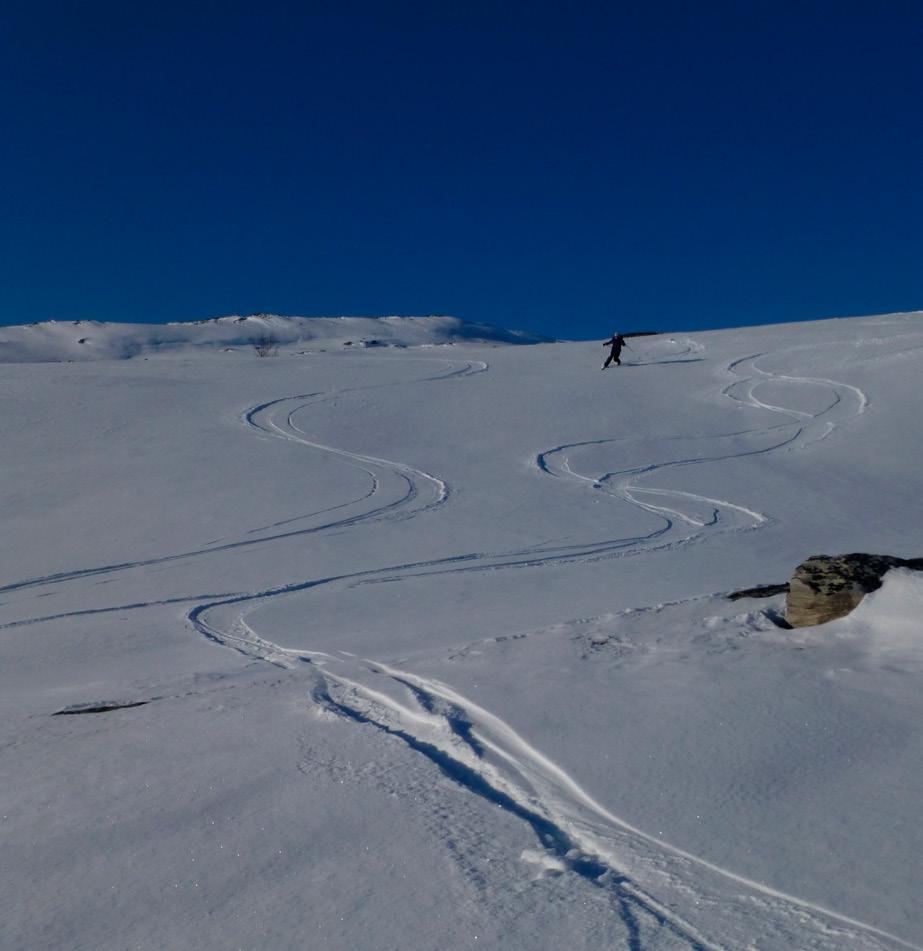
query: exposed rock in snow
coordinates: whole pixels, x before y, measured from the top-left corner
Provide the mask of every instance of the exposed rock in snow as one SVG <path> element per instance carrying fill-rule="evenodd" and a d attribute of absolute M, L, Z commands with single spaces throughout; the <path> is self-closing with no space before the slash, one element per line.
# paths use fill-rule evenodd
<path fill-rule="evenodd" d="M 923 559 L 903 559 L 891 556 L 857 553 L 836 556 L 822 555 L 811 556 L 796 568 L 788 587 L 785 616 L 791 627 L 804 627 L 820 624 L 849 614 L 860 602 L 866 594 L 881 587 L 883 575 L 893 567 L 902 567 L 923 571 Z"/>

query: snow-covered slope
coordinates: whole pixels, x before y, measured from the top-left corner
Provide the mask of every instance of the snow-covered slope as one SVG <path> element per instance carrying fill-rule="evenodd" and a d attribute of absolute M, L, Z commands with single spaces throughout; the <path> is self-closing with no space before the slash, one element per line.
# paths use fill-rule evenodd
<path fill-rule="evenodd" d="M 252 347 L 184 346 L 171 359 L 9 363 L 0 375 L 4 542 L 0 549 L 0 830 L 0 947 L 14 949 L 435 948 L 824 951 L 923 948 L 920 884 L 923 686 L 922 577 L 897 571 L 847 619 L 795 632 L 775 625 L 782 600 L 728 601 L 726 591 L 785 579 L 810 553 L 864 551 L 919 557 L 923 436 L 916 389 L 923 365 L 923 315 L 904 314 L 629 340 L 622 367 L 598 372 L 605 351 L 596 341 L 520 347 L 457 341 L 452 348 L 342 346 L 385 337 L 356 325 L 330 345 L 280 347 L 278 359 L 259 359 Z M 436 331 L 398 322 L 400 344 L 438 343 Z M 34 344 L 35 361 L 58 359 Z"/>
<path fill-rule="evenodd" d="M 449 344 L 463 341 L 487 343 L 526 343 L 547 342 L 546 337 L 467 322 L 448 316 L 404 317 L 283 317 L 261 314 L 242 317 L 234 316 L 191 322 L 178 322 L 161 325 L 79 321 L 65 322 L 55 321 L 0 328 L 0 362 L 51 362 L 130 358 L 141 356 L 166 355 L 176 356 L 204 350 L 231 352 L 242 349 L 284 352 L 296 347 L 319 348 L 334 346 L 392 346 L 399 347 Z"/>

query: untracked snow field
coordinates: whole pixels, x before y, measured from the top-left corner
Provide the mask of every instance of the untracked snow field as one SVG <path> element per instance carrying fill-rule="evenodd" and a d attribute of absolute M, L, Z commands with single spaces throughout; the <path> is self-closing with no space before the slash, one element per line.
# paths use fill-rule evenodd
<path fill-rule="evenodd" d="M 923 575 L 897 570 L 846 619 L 796 631 L 778 626 L 784 597 L 728 601 L 728 591 L 784 581 L 807 555 L 858 551 L 923 557 L 923 314 L 906 314 L 630 339 L 621 367 L 601 371 L 600 341 L 523 345 L 445 325 L 394 324 L 377 346 L 347 345 L 332 323 L 313 343 L 270 322 L 275 352 L 264 360 L 237 339 L 185 341 L 160 350 L 151 328 L 107 330 L 38 326 L 0 340 L 0 711 L 0 947 L 5 951 L 342 949 L 346 951 L 621 949 L 628 951 L 827 951 L 923 948 Z"/>

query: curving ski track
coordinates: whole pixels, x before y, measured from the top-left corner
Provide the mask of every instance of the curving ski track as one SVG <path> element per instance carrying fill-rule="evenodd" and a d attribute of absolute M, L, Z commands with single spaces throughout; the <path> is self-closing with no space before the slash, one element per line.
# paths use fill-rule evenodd
<path fill-rule="evenodd" d="M 254 406 L 240 415 L 241 421 L 255 430 L 272 437 L 289 439 L 324 453 L 338 456 L 345 462 L 366 472 L 370 479 L 370 489 L 361 496 L 335 506 L 319 509 L 259 528 L 248 530 L 246 538 L 207 545 L 196 549 L 150 558 L 94 566 L 23 579 L 0 586 L 0 594 L 117 573 L 136 568 L 156 566 L 345 527 L 363 521 L 386 517 L 391 509 L 405 505 L 427 485 L 432 489 L 434 497 L 422 506 L 427 509 L 444 502 L 448 494 L 447 486 L 435 477 L 411 467 L 372 458 L 312 442 L 288 422 L 280 426 L 275 417 L 283 409 L 288 409 L 288 420 L 298 410 L 335 399 L 343 394 L 404 385 L 409 381 L 402 381 L 341 389 L 274 400 Z M 455 361 L 420 359 L 425 364 L 448 363 L 448 370 L 421 378 L 415 382 L 431 382 L 468 376 L 487 371 L 488 365 L 482 361 L 464 361 L 460 367 Z M 368 509 L 360 508 L 367 500 L 385 492 L 373 468 L 377 468 L 385 479 L 392 477 L 400 486 L 395 499 L 383 501 Z M 284 525 L 357 508 L 356 514 L 343 514 L 309 527 L 265 534 Z M 419 477 L 421 485 L 416 484 L 413 477 Z M 413 513 L 404 511 L 405 518 Z"/>
<path fill-rule="evenodd" d="M 643 485 L 652 475 L 744 456 L 806 448 L 865 411 L 868 398 L 855 387 L 825 379 L 775 374 L 759 366 L 760 353 L 733 361 L 726 369 L 735 379 L 721 392 L 727 398 L 783 417 L 777 426 L 726 435 L 726 439 L 753 436 L 769 439 L 765 445 L 602 472 L 582 473 L 575 460 L 586 446 L 617 445 L 615 438 L 574 442 L 537 452 L 533 463 L 541 474 L 575 483 L 654 515 L 660 523 L 645 535 L 594 540 L 572 545 L 547 544 L 508 552 L 474 552 L 287 584 L 252 592 L 200 596 L 186 618 L 202 636 L 256 659 L 305 673 L 316 705 L 398 739 L 427 759 L 455 783 L 528 824 L 543 850 L 570 873 L 608 893 L 631 951 L 642 951 L 641 924 L 658 929 L 692 951 L 718 951 L 737 947 L 735 923 L 749 921 L 756 896 L 772 905 L 773 915 L 757 919 L 764 935 L 786 942 L 810 926 L 815 948 L 879 949 L 890 945 L 922 950 L 877 928 L 747 879 L 663 842 L 612 814 L 503 721 L 444 684 L 371 660 L 286 648 L 255 633 L 245 617 L 269 599 L 322 586 L 414 579 L 444 573 L 538 567 L 549 564 L 639 555 L 661 548 L 695 543 L 728 531 L 752 531 L 771 522 L 771 517 L 739 503 L 676 489 Z M 200 556 L 289 537 L 420 515 L 446 504 L 452 488 L 441 478 L 409 465 L 318 442 L 299 424 L 302 413 L 343 393 L 374 387 L 358 387 L 331 392 L 301 394 L 261 403 L 241 414 L 241 421 L 259 435 L 296 442 L 309 451 L 336 457 L 368 475 L 368 491 L 355 499 L 256 529 L 247 538 L 147 560 L 99 566 L 23 580 L 0 588 L 12 591 Z M 720 940 L 706 936 L 701 926 L 676 913 L 638 881 L 651 878 L 695 892 L 712 908 L 709 929 L 723 934 Z M 830 395 L 826 407 L 814 414 L 760 399 L 760 387 L 768 383 L 821 388 Z M 487 370 L 487 365 L 469 362 L 420 381 L 466 376 Z M 149 606 L 139 603 L 47 616 L 55 618 Z M 319 523 L 278 532 L 283 525 L 319 518 Z M 13 627 L 45 620 L 36 618 L 3 625 Z M 691 344 L 681 355 L 702 350 Z M 176 597 L 153 604 L 192 600 Z M 740 892 L 729 897 L 728 882 Z"/>
<path fill-rule="evenodd" d="M 573 469 L 569 454 L 588 446 L 616 444 L 618 440 L 608 439 L 569 443 L 538 453 L 535 466 L 545 474 L 578 482 L 656 515 L 663 519 L 662 529 L 654 535 L 659 538 L 669 535 L 671 547 L 696 541 L 706 532 L 747 531 L 765 526 L 772 521 L 771 516 L 737 503 L 676 489 L 646 487 L 641 483 L 654 474 L 684 467 L 708 464 L 783 450 L 802 449 L 829 436 L 838 426 L 865 412 L 869 400 L 857 387 L 827 379 L 775 374 L 760 368 L 757 363 L 761 353 L 733 361 L 727 368 L 731 374 L 740 378 L 725 388 L 721 394 L 742 404 L 789 417 L 790 421 L 771 428 L 727 434 L 726 439 L 759 435 L 778 435 L 769 445 L 728 453 L 678 459 L 592 475 L 583 474 Z M 760 385 L 781 381 L 796 386 L 824 388 L 830 395 L 829 406 L 814 414 L 761 401 L 757 395 Z M 677 521 L 684 523 L 687 528 L 677 525 Z"/>
<path fill-rule="evenodd" d="M 779 941 L 791 941 L 807 926 L 818 935 L 814 948 L 916 947 L 882 930 L 756 882 L 672 846 L 628 824 L 589 796 L 573 779 L 497 717 L 445 685 L 381 663 L 347 655 L 286 648 L 261 637 L 247 624 L 246 615 L 269 599 L 319 586 L 412 579 L 439 573 L 523 567 L 634 554 L 691 543 L 724 531 L 752 531 L 770 522 L 770 516 L 738 503 L 685 491 L 642 485 L 653 473 L 758 454 L 805 448 L 865 411 L 868 398 L 855 387 L 829 380 L 774 374 L 758 366 L 759 354 L 736 360 L 726 368 L 737 379 L 723 390 L 724 397 L 786 417 L 778 426 L 728 436 L 769 435 L 769 445 L 588 475 L 575 470 L 569 456 L 586 446 L 614 443 L 615 439 L 569 443 L 536 454 L 535 465 L 543 474 L 580 483 L 657 516 L 662 523 L 647 535 L 496 553 L 470 553 L 312 580 L 201 604 L 188 613 L 189 622 L 206 638 L 266 662 L 308 673 L 314 703 L 354 722 L 372 726 L 422 754 L 453 782 L 522 820 L 531 828 L 542 848 L 572 874 L 607 892 L 623 926 L 629 949 L 642 949 L 640 923 L 643 919 L 693 951 L 713 951 L 732 946 L 706 936 L 700 928 L 659 901 L 625 868 L 654 869 L 674 881 L 679 867 L 711 903 L 723 905 L 715 930 L 734 935 L 736 922 L 749 920 L 754 894 L 774 905 L 773 925 L 761 917 L 759 927 L 776 929 Z M 312 449 L 333 453 L 370 473 L 374 495 L 388 476 L 404 481 L 405 491 L 385 506 L 350 521 L 413 516 L 446 502 L 450 488 L 440 479 L 413 467 L 316 443 L 292 419 L 311 406 L 312 397 L 295 397 L 256 407 L 244 416 L 247 423 L 265 433 L 300 442 Z M 827 389 L 828 406 L 814 414 L 760 400 L 760 385 L 770 382 Z M 422 487 L 428 487 L 432 498 L 420 507 L 412 505 Z M 728 881 L 743 893 L 727 898 Z M 724 881 L 720 893 L 707 879 Z"/>

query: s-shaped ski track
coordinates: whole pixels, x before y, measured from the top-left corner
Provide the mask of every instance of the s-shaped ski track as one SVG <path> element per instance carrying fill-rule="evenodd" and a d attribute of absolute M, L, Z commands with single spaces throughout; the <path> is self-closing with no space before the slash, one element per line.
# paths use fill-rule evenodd
<path fill-rule="evenodd" d="M 259 602 L 291 592 L 329 584 L 408 579 L 434 573 L 541 565 L 554 561 L 611 556 L 635 545 L 636 554 L 660 544 L 654 540 L 670 531 L 676 518 L 692 529 L 678 541 L 683 544 L 722 521 L 733 530 L 750 530 L 768 522 L 768 516 L 738 504 L 683 491 L 640 486 L 638 481 L 655 471 L 805 446 L 828 435 L 841 423 L 864 411 L 867 401 L 859 389 L 823 380 L 774 375 L 756 366 L 757 356 L 736 360 L 727 369 L 736 375 L 750 374 L 723 391 L 730 398 L 786 415 L 790 421 L 764 431 L 775 435 L 768 446 L 707 457 L 685 458 L 587 477 L 573 471 L 565 451 L 588 443 L 566 445 L 539 454 L 535 464 L 546 474 L 582 481 L 665 519 L 665 526 L 651 536 L 560 548 L 546 547 L 495 555 L 474 553 L 313 580 L 200 605 L 188 614 L 190 622 L 203 636 L 251 656 L 286 668 L 310 671 L 314 702 L 352 721 L 369 725 L 403 741 L 467 790 L 513 813 L 532 828 L 543 848 L 576 875 L 610 891 L 632 947 L 640 948 L 637 916 L 645 916 L 694 951 L 713 951 L 730 946 L 706 937 L 699 928 L 666 907 L 635 880 L 653 868 L 675 881 L 677 869 L 697 879 L 704 894 L 709 876 L 744 889 L 744 895 L 717 894 L 713 900 L 725 906 L 718 931 L 734 934 L 733 922 L 748 921 L 748 892 L 773 903 L 778 921 L 771 928 L 802 927 L 808 922 L 831 941 L 818 940 L 816 948 L 840 947 L 845 940 L 853 948 L 916 947 L 884 931 L 741 876 L 666 843 L 628 824 L 593 799 L 568 775 L 495 716 L 444 685 L 376 661 L 363 661 L 350 655 L 286 648 L 256 634 L 244 619 Z M 344 457 L 359 465 L 390 466 L 410 481 L 424 475 L 436 486 L 445 484 L 420 470 L 316 443 L 294 424 L 293 416 L 311 404 L 291 405 L 283 422 L 262 415 L 271 408 L 281 411 L 284 400 L 252 409 L 245 420 L 262 431 Z M 814 414 L 761 402 L 754 392 L 763 380 L 832 387 L 833 396 L 827 409 Z M 385 690 L 367 684 L 369 677 L 388 683 Z M 641 875 L 628 876 L 626 866 L 638 866 Z M 225 609 L 232 611 L 228 619 L 212 620 Z M 399 687 L 408 695 L 402 701 L 393 695 Z"/>
<path fill-rule="evenodd" d="M 248 530 L 246 537 L 155 557 L 86 567 L 0 584 L 0 593 L 40 588 L 143 568 L 168 564 L 346 527 L 366 521 L 411 517 L 414 513 L 442 505 L 449 496 L 449 487 L 440 479 L 413 467 L 322 445 L 310 439 L 292 423 L 292 417 L 300 411 L 349 393 L 405 385 L 410 381 L 400 381 L 285 397 L 258 404 L 239 415 L 241 422 L 263 435 L 290 440 L 321 453 L 339 458 L 346 464 L 365 472 L 369 479 L 369 489 L 362 495 L 339 504 L 308 512 L 265 526 Z M 402 362 L 419 362 L 426 365 L 447 364 L 447 369 L 412 382 L 432 382 L 471 376 L 488 370 L 487 362 L 405 358 Z M 314 524 L 278 531 L 282 526 L 314 519 Z M 377 500 L 370 509 L 366 504 L 369 499 Z M 37 623 L 48 618 L 34 618 Z"/>
<path fill-rule="evenodd" d="M 776 452 L 803 449 L 830 436 L 837 428 L 864 413 L 869 399 L 858 387 L 824 378 L 778 374 L 762 369 L 757 362 L 762 354 L 734 359 L 726 371 L 739 378 L 724 389 L 721 394 L 739 403 L 784 416 L 789 420 L 773 427 L 731 433 L 699 442 L 754 442 L 753 447 L 679 458 L 592 475 L 583 474 L 573 468 L 570 455 L 586 447 L 609 445 L 617 447 L 622 440 L 614 438 L 569 443 L 539 453 L 535 460 L 536 469 L 546 474 L 579 483 L 663 518 L 663 532 L 658 547 L 684 545 L 699 541 L 707 531 L 712 538 L 716 533 L 750 531 L 769 525 L 773 517 L 741 504 L 679 489 L 655 488 L 643 485 L 652 475 L 691 466 L 698 466 Z M 820 411 L 810 412 L 765 402 L 757 396 L 758 388 L 770 383 L 785 383 L 795 387 L 819 388 L 830 396 L 827 405 Z"/>

